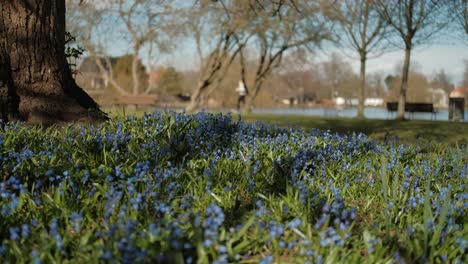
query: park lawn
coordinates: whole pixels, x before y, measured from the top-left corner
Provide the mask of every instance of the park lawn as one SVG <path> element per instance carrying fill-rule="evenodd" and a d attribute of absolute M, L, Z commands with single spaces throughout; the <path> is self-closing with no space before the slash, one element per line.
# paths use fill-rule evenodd
<path fill-rule="evenodd" d="M 259 121 L 282 126 L 306 129 L 314 129 L 327 130 L 342 134 L 363 133 L 371 139 L 381 141 L 388 143 L 419 145 L 427 146 L 433 144 L 449 146 L 466 145 L 468 142 L 468 122 L 455 122 L 441 121 L 419 120 L 407 120 L 403 121 L 379 119 L 336 118 L 294 115 L 260 114 L 243 114 L 241 120 L 249 123 L 253 123 Z M 108 111 L 111 117 L 115 117 L 127 115 L 143 116 L 145 111 L 125 111 L 113 109 Z M 236 120 L 240 119 L 234 113 Z"/>
<path fill-rule="evenodd" d="M 375 119 L 339 118 L 331 118 L 291 115 L 252 114 L 242 116 L 243 121 L 248 122 L 254 122 L 259 121 L 278 124 L 282 126 L 287 126 L 308 129 L 314 129 L 329 130 L 333 132 L 348 134 L 353 132 L 366 134 L 370 138 L 375 140 L 416 145 L 441 144 L 450 146 L 465 145 L 468 143 L 468 123 L 458 122 L 439 121 L 417 120 L 408 120 L 404 121 Z"/>
<path fill-rule="evenodd" d="M 468 263 L 468 168 L 466 147 L 422 148 L 405 145 L 396 146 L 378 141 L 369 141 L 363 133 L 343 135 L 319 130 L 292 129 L 260 123 L 250 124 L 238 121 L 237 116 L 203 113 L 191 115 L 161 111 L 141 117 L 117 116 L 99 126 L 71 126 L 60 129 L 23 126 L 19 123 L 6 126 L 0 134 L 0 263 L 249 263 Z"/>

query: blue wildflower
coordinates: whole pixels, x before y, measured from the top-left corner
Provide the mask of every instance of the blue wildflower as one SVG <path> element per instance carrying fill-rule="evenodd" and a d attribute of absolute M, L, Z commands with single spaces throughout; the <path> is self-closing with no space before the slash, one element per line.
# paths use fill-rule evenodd
<path fill-rule="evenodd" d="M 269 264 L 273 262 L 273 256 L 269 255 L 263 258 L 259 261 L 259 264 Z"/>
<path fill-rule="evenodd" d="M 19 228 L 17 227 L 10 227 L 9 230 L 10 238 L 11 240 L 15 240 L 19 239 L 20 235 L 19 237 Z"/>
<path fill-rule="evenodd" d="M 288 228 L 294 229 L 299 227 L 302 223 L 301 219 L 296 218 L 294 219 L 290 222 L 288 224 Z"/>
<path fill-rule="evenodd" d="M 462 238 L 460 237 L 456 239 L 456 242 L 461 252 L 465 252 L 465 251 L 468 247 L 468 240 L 466 238 Z"/>

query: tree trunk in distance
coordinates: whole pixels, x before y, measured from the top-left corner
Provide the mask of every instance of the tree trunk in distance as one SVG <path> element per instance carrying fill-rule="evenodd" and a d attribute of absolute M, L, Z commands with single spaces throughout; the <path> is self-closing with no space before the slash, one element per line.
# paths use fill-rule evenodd
<path fill-rule="evenodd" d="M 200 97 L 203 91 L 208 87 L 209 83 L 209 82 L 205 80 L 206 81 L 200 81 L 191 96 L 190 101 L 185 110 L 188 113 L 192 113 L 196 111 L 199 106 Z"/>
<path fill-rule="evenodd" d="M 255 93 L 256 90 L 254 89 L 255 90 L 251 92 L 253 93 L 248 93 L 245 97 L 245 102 L 243 106 L 242 107 L 241 112 L 245 114 L 253 113 L 252 112 L 253 108 L 253 104 L 255 100 L 256 96 L 257 97 Z"/>
<path fill-rule="evenodd" d="M 360 65 L 360 84 L 359 99 L 357 111 L 357 118 L 364 118 L 364 105 L 365 97 L 366 77 L 366 58 L 365 54 L 361 54 Z"/>
<path fill-rule="evenodd" d="M 0 6 L 0 55 L 0 63 L 7 71 L 0 76 L 2 83 L 9 83 L 11 94 L 8 105 L 17 106 L 17 109 L 9 109 L 9 111 L 18 111 L 19 119 L 31 124 L 40 124 L 47 125 L 65 122 L 100 122 L 106 120 L 107 116 L 101 111 L 95 101 L 77 85 L 72 76 L 65 54 L 65 0 L 39 0 L 29 1 L 15 0 L 3 1 Z M 10 100 L 15 97 L 19 99 L 17 103 Z"/>
<path fill-rule="evenodd" d="M 263 79 L 261 79 L 259 80 L 254 82 L 254 84 L 250 87 L 254 87 L 251 89 L 249 89 L 247 85 L 246 88 L 248 93 L 245 99 L 245 103 L 242 109 L 242 112 L 248 114 L 248 113 L 252 113 L 254 107 L 253 104 L 258 94 L 263 83 Z"/>
<path fill-rule="evenodd" d="M 137 95 L 140 93 L 139 88 L 139 80 L 138 65 L 139 67 L 138 55 L 136 55 L 140 52 L 135 52 L 135 55 L 133 55 L 132 64 L 132 70 L 133 86 L 132 93 L 133 95 Z M 139 51 L 138 47 L 136 50 Z"/>
<path fill-rule="evenodd" d="M 406 96 L 408 84 L 409 69 L 410 65 L 411 47 L 407 46 L 405 50 L 405 57 L 404 64 L 402 70 L 402 78 L 399 96 L 398 101 L 398 106 L 396 119 L 399 120 L 404 120 L 405 106 L 406 100 Z"/>
<path fill-rule="evenodd" d="M 253 98 L 250 96 L 246 96 L 245 98 L 245 102 L 242 108 L 241 107 L 241 112 L 245 114 L 253 113 L 252 112 L 253 108 L 253 104 L 254 98 Z"/>

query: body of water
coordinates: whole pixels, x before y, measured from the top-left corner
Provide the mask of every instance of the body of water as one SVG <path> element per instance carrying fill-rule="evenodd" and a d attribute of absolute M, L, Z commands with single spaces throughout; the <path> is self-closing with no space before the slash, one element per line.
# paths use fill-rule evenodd
<path fill-rule="evenodd" d="M 252 113 L 265 114 L 297 115 L 329 117 L 356 117 L 357 113 L 357 108 L 353 107 L 348 108 L 272 108 L 270 109 L 266 108 L 254 109 Z M 431 120 L 448 121 L 448 109 L 438 109 L 435 114 L 427 113 L 405 113 L 405 117 L 409 119 L 424 120 Z M 364 112 L 365 118 L 376 119 L 391 119 L 395 118 L 396 114 L 395 112 L 388 112 L 386 108 L 376 107 L 367 107 Z M 468 110 L 465 110 L 465 122 L 468 121 Z"/>

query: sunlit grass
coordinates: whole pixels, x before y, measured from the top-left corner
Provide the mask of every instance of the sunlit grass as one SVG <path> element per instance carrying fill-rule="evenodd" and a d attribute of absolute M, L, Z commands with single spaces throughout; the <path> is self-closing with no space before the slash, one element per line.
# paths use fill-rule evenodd
<path fill-rule="evenodd" d="M 331 118 L 304 116 L 270 115 L 250 114 L 242 117 L 247 122 L 251 122 L 262 121 L 270 123 L 279 124 L 283 126 L 294 127 L 305 129 L 315 129 L 330 130 L 331 132 L 346 133 L 363 133 L 376 140 L 417 145 L 444 144 L 449 146 L 464 145 L 468 144 L 468 122 L 431 121 L 425 120 L 413 120 L 399 121 L 393 120 L 371 119 L 339 118 Z"/>
<path fill-rule="evenodd" d="M 342 135 L 311 129 L 306 130 L 239 122 L 237 118 L 203 113 L 192 115 L 169 113 L 155 113 L 140 117 L 117 117 L 98 127 L 69 127 L 61 130 L 26 127 L 20 124 L 7 127 L 0 135 L 0 150 L 2 174 L 0 178 L 0 263 L 12 263 L 41 261 L 45 263 L 57 262 L 190 263 L 284 263 L 359 263 L 465 263 L 468 247 L 468 158 L 466 146 L 448 147 L 443 144 L 425 150 L 419 146 L 394 145 L 370 140 L 363 134 Z"/>

